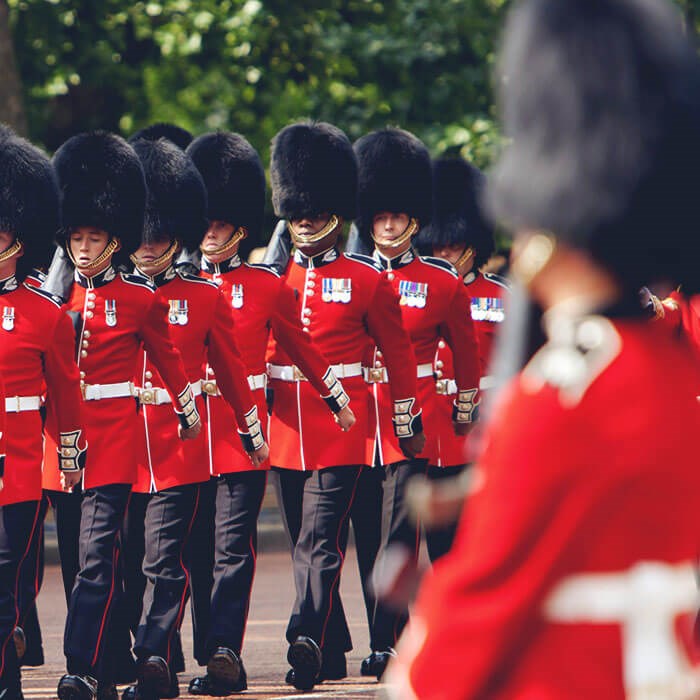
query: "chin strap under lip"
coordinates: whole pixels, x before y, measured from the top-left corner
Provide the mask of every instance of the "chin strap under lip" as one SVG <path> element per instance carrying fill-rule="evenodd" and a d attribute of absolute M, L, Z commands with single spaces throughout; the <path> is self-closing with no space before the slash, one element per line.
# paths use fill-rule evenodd
<path fill-rule="evenodd" d="M 23 251 L 24 247 L 23 244 L 19 238 L 16 238 L 13 244 L 7 249 L 0 254 L 0 263 L 3 263 Z"/>
<path fill-rule="evenodd" d="M 82 273 L 91 271 L 100 266 L 116 252 L 120 249 L 120 240 L 116 237 L 112 236 L 102 252 L 92 261 L 86 265 L 79 265 L 75 259 L 70 248 L 70 242 L 67 243 L 65 247 L 67 255 L 77 270 L 78 269 Z"/>
<path fill-rule="evenodd" d="M 377 247 L 388 249 L 395 249 L 401 247 L 417 233 L 419 229 L 419 223 L 417 219 L 413 217 L 411 217 L 407 226 L 403 233 L 395 240 L 388 244 L 379 243 L 373 233 L 372 238 Z"/>
<path fill-rule="evenodd" d="M 292 238 L 295 244 L 299 243 L 307 245 L 317 243 L 327 236 L 333 233 L 338 227 L 342 225 L 342 219 L 333 213 L 327 222 L 318 232 L 311 234 L 301 234 L 297 232 L 291 222 L 292 221 L 288 221 L 287 225 Z"/>
<path fill-rule="evenodd" d="M 160 256 L 154 260 L 148 263 L 148 267 L 159 267 L 167 262 L 170 263 L 180 249 L 180 244 L 178 240 L 174 239 L 166 251 Z M 135 254 L 131 254 L 130 259 L 135 266 L 141 269 L 139 259 Z"/>
<path fill-rule="evenodd" d="M 199 246 L 200 252 L 207 256 L 220 256 L 228 253 L 245 238 L 247 237 L 248 233 L 247 229 L 244 227 L 238 227 L 232 234 L 228 241 L 216 249 L 214 250 L 205 249 L 205 247 L 201 245 Z"/>

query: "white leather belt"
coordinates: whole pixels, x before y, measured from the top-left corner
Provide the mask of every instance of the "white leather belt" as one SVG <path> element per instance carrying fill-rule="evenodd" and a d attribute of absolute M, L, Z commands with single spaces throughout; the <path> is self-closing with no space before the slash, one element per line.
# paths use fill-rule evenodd
<path fill-rule="evenodd" d="M 141 388 L 138 393 L 140 405 L 163 405 L 173 403 L 170 395 L 166 389 L 158 387 L 156 388 Z M 202 382 L 199 380 L 190 384 L 194 396 L 198 396 L 202 394 Z"/>
<path fill-rule="evenodd" d="M 254 391 L 258 389 L 265 389 L 267 386 L 267 382 L 268 378 L 267 374 L 262 374 L 254 375 L 250 374 L 252 375 L 248 375 L 248 382 L 250 390 Z"/>
<path fill-rule="evenodd" d="M 268 373 L 271 379 L 275 379 L 289 382 L 298 381 L 306 381 L 307 379 L 296 365 L 286 366 L 268 364 Z M 349 378 L 363 375 L 363 369 L 360 362 L 348 363 L 330 365 L 337 379 Z"/>
<path fill-rule="evenodd" d="M 457 394 L 458 388 L 455 379 L 438 379 L 436 382 L 436 393 L 440 395 L 452 395 Z M 497 386 L 496 378 L 492 376 L 485 376 L 481 378 L 479 388 L 482 390 L 491 389 Z"/>
<path fill-rule="evenodd" d="M 483 390 L 492 389 L 498 386 L 498 382 L 496 376 L 483 376 L 480 381 L 480 389 Z"/>
<path fill-rule="evenodd" d="M 385 367 L 375 368 L 363 367 L 363 373 L 366 383 L 386 383 L 389 381 L 387 371 Z M 434 373 L 433 367 L 431 363 L 417 364 L 416 377 L 420 379 L 421 378 L 432 377 Z"/>
<path fill-rule="evenodd" d="M 83 399 L 87 401 L 129 397 L 136 397 L 138 392 L 133 382 L 118 382 L 120 383 L 98 384 L 88 384 L 82 383 L 81 388 Z"/>
<path fill-rule="evenodd" d="M 42 398 L 39 396 L 14 396 L 14 397 L 5 397 L 5 409 L 6 413 L 16 413 L 28 411 L 34 411 L 39 410 L 42 404 Z"/>

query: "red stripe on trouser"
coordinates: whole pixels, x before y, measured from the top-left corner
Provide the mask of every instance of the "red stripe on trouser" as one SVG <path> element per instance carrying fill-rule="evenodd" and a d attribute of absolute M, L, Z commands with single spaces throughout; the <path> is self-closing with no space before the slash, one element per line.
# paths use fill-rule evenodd
<path fill-rule="evenodd" d="M 189 571 L 183 560 L 184 551 L 192 530 L 198 509 L 200 494 L 200 487 L 198 486 L 195 502 L 191 519 L 185 536 L 182 542 L 182 546 L 180 554 L 180 564 L 185 575 L 185 584 L 181 598 L 175 624 L 170 631 L 168 641 L 167 656 L 166 661 L 170 663 L 172 640 L 176 631 L 180 628 L 184 615 L 185 605 L 189 588 L 190 578 Z"/>
<path fill-rule="evenodd" d="M 33 538 L 40 509 L 40 502 L 37 502 L 37 508 L 25 551 L 18 564 L 15 585 L 15 622 L 8 636 L 3 643 L 0 654 L 2 658 L 0 660 L 0 677 L 4 673 L 5 667 L 5 655 L 8 643 L 13 638 L 14 628 L 19 618 L 19 611 L 18 594 L 21 566 L 28 554 Z"/>
<path fill-rule="evenodd" d="M 256 553 L 256 549 L 254 543 L 254 535 L 251 533 L 250 540 L 250 549 L 253 561 L 253 570 L 251 578 L 251 583 L 249 587 L 243 624 L 243 628 L 241 636 L 241 648 L 239 651 L 239 655 L 242 650 L 245 634 L 250 604 L 252 587 L 255 576 L 257 560 Z M 262 506 L 262 498 L 260 502 L 255 519 L 254 528 L 257 529 L 257 524 Z M 263 494 L 265 490 L 267 482 L 267 473 L 265 476 L 265 483 L 263 487 Z"/>
<path fill-rule="evenodd" d="M 104 613 L 102 618 L 94 655 L 91 666 L 95 667 L 98 661 L 100 648 L 104 630 L 111 606 L 116 582 L 116 574 L 119 555 L 119 546 L 118 548 L 119 533 L 123 528 L 125 519 L 128 512 L 131 496 L 129 493 L 125 506 L 122 521 L 122 528 L 115 533 L 113 552 L 112 569 L 112 578 L 110 591 Z"/>
<path fill-rule="evenodd" d="M 319 646 L 322 648 L 324 644 L 326 630 L 333 608 L 333 592 L 338 587 L 345 556 L 341 551 L 340 542 L 340 538 L 343 527 L 349 516 L 353 503 L 362 468 L 359 466 L 351 495 L 348 506 L 345 513 L 341 519 L 336 539 L 336 549 L 340 558 L 340 564 L 338 571 L 330 589 L 329 606 L 328 612 L 323 627 Z"/>

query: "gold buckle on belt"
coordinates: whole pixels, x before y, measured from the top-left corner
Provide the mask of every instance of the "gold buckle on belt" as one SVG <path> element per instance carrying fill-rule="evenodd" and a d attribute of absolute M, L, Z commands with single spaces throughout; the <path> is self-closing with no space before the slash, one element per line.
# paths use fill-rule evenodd
<path fill-rule="evenodd" d="M 140 404 L 145 405 L 155 405 L 155 391 L 151 389 L 142 389 L 139 393 L 139 400 Z"/>
<path fill-rule="evenodd" d="M 436 380 L 436 393 L 439 395 L 448 395 L 449 391 L 449 380 L 445 379 Z"/>
<path fill-rule="evenodd" d="M 368 372 L 368 383 L 383 383 L 384 379 L 384 368 L 370 368 Z"/>
<path fill-rule="evenodd" d="M 295 364 L 293 367 L 293 377 L 294 381 L 307 381 L 307 379 L 304 375 Z"/>
<path fill-rule="evenodd" d="M 217 387 L 216 381 L 209 380 L 202 382 L 202 392 L 210 396 L 216 396 L 218 392 Z"/>

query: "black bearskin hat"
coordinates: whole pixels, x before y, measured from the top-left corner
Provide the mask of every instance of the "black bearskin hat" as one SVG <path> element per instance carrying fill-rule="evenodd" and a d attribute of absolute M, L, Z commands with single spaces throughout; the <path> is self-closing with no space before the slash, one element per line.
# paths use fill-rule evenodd
<path fill-rule="evenodd" d="M 176 239 L 190 251 L 197 250 L 206 229 L 207 193 L 202 177 L 189 156 L 168 139 L 161 138 L 157 140 L 140 139 L 133 141 L 132 145 L 141 161 L 146 179 L 147 197 L 145 220 L 142 241 L 148 243 L 165 239 Z"/>
<path fill-rule="evenodd" d="M 285 127 L 273 138 L 271 160 L 271 182 L 273 207 L 277 216 L 288 220 L 299 219 L 306 215 L 317 215 L 325 212 L 336 215 L 346 220 L 353 219 L 356 211 L 357 189 L 357 165 L 352 146 L 345 133 L 335 126 L 324 122 L 302 122 Z"/>
<path fill-rule="evenodd" d="M 201 174 L 207 189 L 208 197 L 208 219 L 224 221 L 236 227 L 242 226 L 248 230 L 248 236 L 242 244 L 247 250 L 260 244 L 263 230 L 266 186 L 264 169 L 258 153 L 244 137 L 238 134 L 229 132 L 215 132 L 200 136 L 192 142 L 187 151 Z"/>
<path fill-rule="evenodd" d="M 510 145 L 505 147 L 488 186 L 488 205 L 494 217 L 513 230 L 548 230 L 567 243 L 587 250 L 631 291 L 655 279 L 663 278 L 700 289 L 698 217 L 700 142 L 700 64 L 693 45 L 684 34 L 680 15 L 667 0 L 526 0 L 517 4 L 507 24 L 500 62 L 500 114 Z"/>
<path fill-rule="evenodd" d="M 72 230 L 82 226 L 91 226 L 119 238 L 126 253 L 133 253 L 141 244 L 146 198 L 146 185 L 141 163 L 134 149 L 120 137 L 109 132 L 97 131 L 73 136 L 61 146 L 55 154 L 53 160 L 62 196 L 62 223 L 60 233 L 60 242 L 65 245 Z"/>
<path fill-rule="evenodd" d="M 22 281 L 33 268 L 46 265 L 54 246 L 55 237 L 59 227 L 60 217 L 59 190 L 51 163 L 45 154 L 26 140 L 14 134 L 10 128 L 2 126 L 0 130 L 0 230 L 11 232 L 24 243 L 24 253 L 17 261 L 17 275 Z"/>
<path fill-rule="evenodd" d="M 172 142 L 179 148 L 184 150 L 189 146 L 193 139 L 193 135 L 187 130 L 172 123 L 159 122 L 148 126 L 135 132 L 129 139 L 129 143 L 132 143 L 139 139 L 156 140 L 164 138 Z"/>
<path fill-rule="evenodd" d="M 440 158 L 433 162 L 433 210 L 431 223 L 422 229 L 417 238 L 416 244 L 422 254 L 433 255 L 434 247 L 462 244 L 475 250 L 474 266 L 480 268 L 493 253 L 495 245 L 492 228 L 482 214 L 480 200 L 486 184 L 484 174 L 475 166 L 462 158 Z"/>
<path fill-rule="evenodd" d="M 358 191 L 358 218 L 357 223 L 360 235 L 366 242 L 371 242 L 373 216 L 382 211 L 404 213 L 417 220 L 421 227 L 429 224 L 432 207 L 432 175 L 430 155 L 425 145 L 412 133 L 396 128 L 388 128 L 369 133 L 356 141 L 354 148 L 358 161 L 359 180 Z"/>

